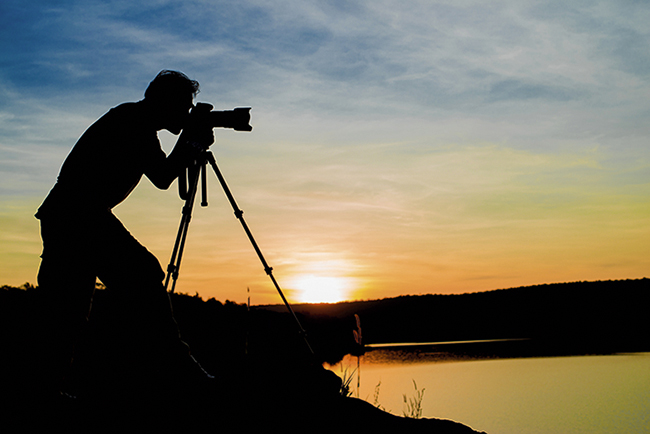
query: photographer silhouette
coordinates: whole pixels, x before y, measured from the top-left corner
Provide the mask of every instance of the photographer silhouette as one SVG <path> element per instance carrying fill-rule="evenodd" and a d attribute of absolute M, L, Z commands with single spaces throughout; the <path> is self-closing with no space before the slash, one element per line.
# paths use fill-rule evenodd
<path fill-rule="evenodd" d="M 194 375 L 210 378 L 189 353 L 189 348 L 180 338 L 168 295 L 163 285 L 165 274 L 158 260 L 132 236 L 112 212 L 113 208 L 127 198 L 144 175 L 159 189 L 166 189 L 192 161 L 201 149 L 207 149 L 214 141 L 212 126 L 206 123 L 189 122 L 194 98 L 199 91 L 199 83 L 180 72 L 163 70 L 150 83 L 141 101 L 122 104 L 110 110 L 86 130 L 72 149 L 62 166 L 56 183 L 38 210 L 36 217 L 40 220 L 43 249 L 38 281 L 43 301 L 39 320 L 45 322 L 44 332 L 34 344 L 35 352 L 31 356 L 33 382 L 44 395 L 58 395 L 70 365 L 76 342 L 89 317 L 97 276 L 120 303 L 120 326 L 125 332 L 120 337 L 121 352 L 134 364 L 128 368 L 135 379 L 145 375 L 155 378 L 150 382 L 166 381 L 175 376 Z M 169 156 L 162 150 L 157 134 L 162 128 L 180 136 Z M 124 372 L 113 377 L 125 378 Z"/>

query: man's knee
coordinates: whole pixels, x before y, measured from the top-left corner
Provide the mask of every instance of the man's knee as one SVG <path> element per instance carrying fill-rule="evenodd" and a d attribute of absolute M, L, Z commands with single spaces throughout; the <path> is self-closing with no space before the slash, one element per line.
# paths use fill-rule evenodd
<path fill-rule="evenodd" d="M 108 257 L 100 265 L 99 279 L 108 287 L 114 289 L 126 288 L 140 290 L 144 288 L 151 288 L 162 286 L 165 274 L 157 258 L 142 246 L 135 246 L 135 248 L 126 249 L 121 252 L 115 252 L 112 257 Z"/>
<path fill-rule="evenodd" d="M 90 267 L 72 259 L 58 258 L 45 257 L 42 261 L 37 275 L 38 289 L 38 298 L 48 311 L 65 310 L 72 314 L 85 318 L 90 308 L 90 304 L 94 293 L 96 278 Z"/>
<path fill-rule="evenodd" d="M 165 277 L 165 274 L 157 258 L 151 253 L 147 252 L 147 254 L 142 256 L 142 258 L 139 262 L 139 265 L 133 264 L 136 266 L 131 269 L 130 274 L 134 282 L 145 287 L 156 287 L 161 286 Z"/>

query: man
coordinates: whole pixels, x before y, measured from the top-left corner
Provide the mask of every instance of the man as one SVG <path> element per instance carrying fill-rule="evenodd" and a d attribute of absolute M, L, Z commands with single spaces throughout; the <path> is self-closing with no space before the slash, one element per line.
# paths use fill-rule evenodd
<path fill-rule="evenodd" d="M 167 189 L 185 167 L 193 161 L 200 149 L 208 148 L 215 140 L 210 126 L 188 125 L 194 98 L 199 90 L 199 83 L 179 72 L 162 70 L 150 84 L 142 101 L 121 104 L 105 114 L 82 135 L 62 165 L 57 181 L 35 215 L 40 221 L 43 246 L 38 282 L 46 301 L 40 314 L 46 322 L 46 333 L 40 339 L 39 348 L 34 355 L 39 386 L 48 393 L 57 393 L 70 364 L 75 344 L 89 314 L 97 276 L 121 302 L 120 320 L 116 322 L 123 329 L 121 363 L 133 364 L 130 379 L 156 372 L 160 379 L 177 374 L 173 370 L 196 369 L 204 373 L 189 354 L 188 347 L 181 341 L 163 282 L 165 274 L 156 258 L 131 235 L 112 212 L 113 208 L 127 198 L 144 175 L 159 189 Z M 169 156 L 162 150 L 157 134 L 163 128 L 176 135 L 184 131 Z M 110 371 L 130 369 L 119 364 L 116 355 Z M 114 378 L 125 379 L 124 375 L 114 374 Z"/>

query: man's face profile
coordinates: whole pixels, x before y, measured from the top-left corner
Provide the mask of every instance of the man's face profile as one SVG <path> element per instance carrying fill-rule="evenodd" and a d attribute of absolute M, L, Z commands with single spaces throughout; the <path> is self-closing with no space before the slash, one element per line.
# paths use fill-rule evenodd
<path fill-rule="evenodd" d="M 163 114 L 165 121 L 163 128 L 167 130 L 174 135 L 178 135 L 185 126 L 191 110 L 194 107 L 193 102 L 193 98 L 191 95 L 187 95 L 187 97 L 171 100 L 167 106 L 163 108 Z"/>

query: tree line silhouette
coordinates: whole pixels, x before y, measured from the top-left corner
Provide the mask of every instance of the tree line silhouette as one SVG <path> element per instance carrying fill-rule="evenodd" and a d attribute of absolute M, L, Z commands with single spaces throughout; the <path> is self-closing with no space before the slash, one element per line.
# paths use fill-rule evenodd
<path fill-rule="evenodd" d="M 297 304 L 293 307 L 321 361 L 335 363 L 346 354 L 360 352 L 352 331 L 357 327 L 355 313 L 361 318 L 365 344 L 408 342 L 434 342 L 499 339 L 530 339 L 509 348 L 503 356 L 581 354 L 601 354 L 650 350 L 650 324 L 647 320 L 647 302 L 650 298 L 650 279 L 644 279 L 549 284 L 456 295 L 409 295 L 386 299 L 325 304 Z M 197 295 L 171 294 L 174 313 L 183 337 L 208 370 L 217 370 L 257 360 L 288 368 L 295 364 L 301 364 L 308 355 L 293 320 L 282 305 L 248 306 L 230 301 L 204 300 Z M 6 347 L 17 344 L 26 330 L 45 326 L 29 315 L 31 307 L 39 299 L 38 288 L 26 283 L 21 287 L 4 286 L 0 288 L 0 306 Z M 89 333 L 93 338 L 87 340 L 97 347 L 110 345 L 106 338 L 118 320 L 110 291 L 100 287 L 94 297 Z"/>
<path fill-rule="evenodd" d="M 638 279 L 548 284 L 455 295 L 407 295 L 387 299 L 311 305 L 294 305 L 294 310 L 305 317 L 304 322 L 308 331 L 317 330 L 337 322 L 345 322 L 350 337 L 346 345 L 350 348 L 355 313 L 361 318 L 365 343 L 433 342 L 501 339 L 528 339 L 514 344 L 496 343 L 473 348 L 491 351 L 504 350 L 503 356 L 591 354 L 650 351 L 650 324 L 647 320 L 647 306 L 650 299 L 650 278 Z M 469 351 L 469 346 L 459 347 L 455 350 Z M 280 311 L 277 305 L 264 308 Z"/>

